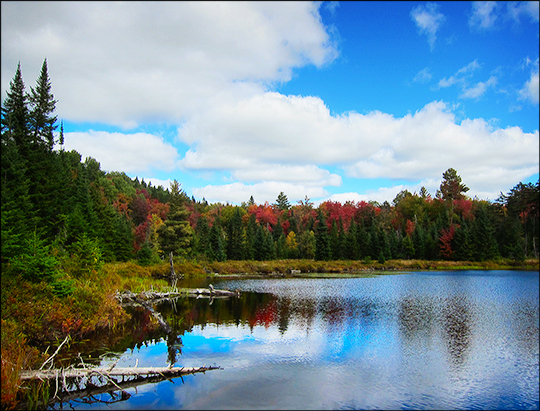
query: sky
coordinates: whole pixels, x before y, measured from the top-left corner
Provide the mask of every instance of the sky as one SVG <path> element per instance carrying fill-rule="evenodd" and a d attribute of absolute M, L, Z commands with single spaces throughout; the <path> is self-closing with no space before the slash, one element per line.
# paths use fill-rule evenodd
<path fill-rule="evenodd" d="M 519 183 L 538 182 L 539 165 L 539 2 L 93 2 L 1 2 L 1 88 L 3 101 L 19 62 L 27 89 L 34 86 L 46 58 L 59 120 L 64 122 L 65 150 L 77 150 L 84 160 L 93 156 L 105 171 L 124 171 L 128 176 L 167 188 L 175 178 L 190 198 L 239 205 L 253 197 L 256 203 L 274 203 L 282 191 L 292 204 L 308 198 L 317 205 L 324 201 L 392 201 L 400 191 L 418 192 L 423 185 L 434 196 L 447 169 L 454 168 L 469 189 L 467 196 L 493 201 Z"/>

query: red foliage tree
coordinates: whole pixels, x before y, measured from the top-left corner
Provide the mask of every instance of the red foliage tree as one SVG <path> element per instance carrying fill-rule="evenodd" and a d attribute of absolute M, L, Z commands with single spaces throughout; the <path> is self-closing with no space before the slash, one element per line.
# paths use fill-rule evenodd
<path fill-rule="evenodd" d="M 448 229 L 442 229 L 439 239 L 440 243 L 440 252 L 443 257 L 447 259 L 452 259 L 453 252 L 451 244 L 455 234 L 455 226 L 451 225 Z"/>

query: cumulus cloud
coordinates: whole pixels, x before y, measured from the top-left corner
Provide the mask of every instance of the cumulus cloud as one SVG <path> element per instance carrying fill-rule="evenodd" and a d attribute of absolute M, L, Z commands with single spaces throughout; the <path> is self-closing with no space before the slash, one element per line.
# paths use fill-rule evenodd
<path fill-rule="evenodd" d="M 2 2 L 2 86 L 5 91 L 20 59 L 26 78 L 37 78 L 44 56 L 49 59 L 50 76 L 54 79 L 54 89 L 59 117 L 73 121 L 103 122 L 130 128 L 147 121 L 181 121 L 201 108 L 260 93 L 269 84 L 290 80 L 294 68 L 310 64 L 320 67 L 332 62 L 337 56 L 337 50 L 328 32 L 321 23 L 318 3 L 304 2 L 286 2 L 278 4 L 260 2 L 90 2 L 83 5 L 78 2 Z M 60 59 L 63 64 L 51 64 Z"/>
<path fill-rule="evenodd" d="M 248 201 L 252 195 L 255 202 L 260 204 L 266 201 L 273 202 L 281 192 L 287 193 L 288 199 L 293 202 L 303 199 L 307 196 L 310 198 L 316 198 L 327 197 L 329 193 L 322 187 L 305 186 L 300 184 L 295 184 L 271 181 L 267 181 L 259 183 L 251 184 L 246 184 L 239 182 L 221 185 L 209 185 L 192 190 L 197 198 L 204 198 L 210 202 L 227 202 L 239 204 Z"/>
<path fill-rule="evenodd" d="M 412 19 L 417 26 L 420 34 L 426 34 L 430 48 L 433 51 L 436 39 L 436 34 L 439 28 L 445 22 L 445 17 L 442 13 L 438 12 L 438 5 L 434 3 L 428 3 L 425 5 L 419 5 L 412 10 L 410 14 Z"/>
<path fill-rule="evenodd" d="M 152 169 L 167 170 L 173 170 L 179 157 L 176 148 L 159 136 L 143 133 L 126 134 L 91 130 L 87 132 L 73 132 L 65 133 L 65 150 L 75 150 L 81 154 L 82 158 L 92 157 L 100 162 L 101 169 L 105 171 L 122 171 L 127 173 L 148 171 Z"/>
<path fill-rule="evenodd" d="M 209 186 L 198 192 L 207 195 L 214 190 L 216 197 L 238 191 L 244 198 L 248 191 L 264 190 L 264 179 L 272 179 L 269 187 L 278 182 L 282 189 L 274 188 L 277 193 L 283 190 L 284 184 L 295 184 L 294 190 L 302 199 L 304 190 L 340 185 L 341 178 L 325 170 L 326 166 L 339 166 L 348 177 L 361 179 L 384 178 L 416 181 L 428 178 L 440 181 L 440 174 L 450 167 L 459 170 L 465 180 L 470 177 L 471 190 L 486 184 L 512 184 L 535 173 L 538 162 L 538 133 L 524 133 L 518 126 L 502 129 L 494 127 L 482 119 L 465 119 L 458 124 L 454 114 L 443 101 L 432 102 L 416 112 L 399 118 L 377 111 L 366 114 L 351 112 L 341 115 L 332 115 L 321 99 L 314 97 L 283 96 L 277 93 L 267 93 L 234 106 L 208 114 L 199 122 L 191 122 L 178 133 L 182 141 L 189 141 L 192 147 L 180 163 L 186 170 L 213 169 L 228 169 L 240 182 L 221 187 Z M 507 170 L 496 175 L 496 180 L 491 180 L 492 170 Z M 260 178 L 260 182 L 247 186 L 243 182 L 254 182 Z"/>
<path fill-rule="evenodd" d="M 519 92 L 520 99 L 529 101 L 533 104 L 539 104 L 539 92 L 540 88 L 539 79 L 539 62 L 538 58 L 534 64 L 534 68 L 532 72 L 530 77 Z"/>

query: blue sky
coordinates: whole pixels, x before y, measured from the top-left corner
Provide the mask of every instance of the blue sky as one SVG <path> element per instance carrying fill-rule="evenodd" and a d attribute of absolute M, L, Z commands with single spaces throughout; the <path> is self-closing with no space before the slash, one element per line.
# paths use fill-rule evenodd
<path fill-rule="evenodd" d="M 253 196 L 257 203 L 273 202 L 282 190 L 293 204 L 307 196 L 313 201 L 391 201 L 400 190 L 418 191 L 423 185 L 434 196 L 446 168 L 456 168 L 473 197 L 493 200 L 520 182 L 537 182 L 539 165 L 539 2 L 253 2 L 116 2 L 2 2 L 2 99 L 20 61 L 27 88 L 35 85 L 43 59 L 47 58 L 59 118 L 64 120 L 66 148 L 97 159 L 105 171 L 123 171 L 130 176 L 167 187 L 176 178 L 190 197 L 239 204 Z"/>

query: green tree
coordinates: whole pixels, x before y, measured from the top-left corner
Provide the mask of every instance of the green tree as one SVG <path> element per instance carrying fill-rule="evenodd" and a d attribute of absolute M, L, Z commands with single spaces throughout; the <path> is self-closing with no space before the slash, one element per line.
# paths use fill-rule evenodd
<path fill-rule="evenodd" d="M 353 220 L 349 226 L 349 228 L 345 236 L 343 252 L 342 254 L 345 259 L 352 260 L 359 260 L 359 250 L 357 236 L 357 227 L 358 227 L 357 223 Z"/>
<path fill-rule="evenodd" d="M 472 227 L 473 253 L 474 259 L 477 261 L 483 261 L 495 258 L 498 254 L 498 247 L 494 235 L 494 229 L 487 212 L 487 204 L 480 204 L 475 211 L 475 219 Z"/>
<path fill-rule="evenodd" d="M 227 244 L 226 248 L 227 254 L 227 258 L 230 260 L 244 260 L 244 230 L 242 222 L 242 217 L 239 207 L 235 207 L 235 209 L 233 217 L 229 219 L 227 226 Z"/>
<path fill-rule="evenodd" d="M 210 261 L 225 261 L 226 259 L 225 241 L 219 218 L 216 218 L 210 230 L 209 238 L 207 243 L 207 247 L 206 254 Z"/>
<path fill-rule="evenodd" d="M 473 259 L 473 255 L 474 251 L 471 241 L 471 235 L 469 225 L 464 219 L 456 230 L 454 237 L 452 241 L 452 248 L 454 251 L 454 259 L 458 261 L 469 261 Z"/>
<path fill-rule="evenodd" d="M 51 84 L 48 73 L 46 58 L 43 63 L 40 75 L 37 81 L 36 89 L 32 88 L 29 99 L 31 109 L 29 115 L 30 131 L 32 134 L 32 138 L 35 144 L 42 145 L 49 151 L 52 151 L 54 144 L 54 132 L 57 128 L 56 122 L 58 117 L 53 115 L 57 103 L 51 91 Z"/>
<path fill-rule="evenodd" d="M 286 195 L 282 192 L 281 191 L 277 198 L 276 203 L 277 208 L 280 210 L 285 211 L 289 210 L 290 206 L 290 204 Z"/>
<path fill-rule="evenodd" d="M 322 211 L 319 208 L 317 211 L 317 225 L 315 231 L 316 246 L 315 251 L 315 260 L 330 260 L 331 256 L 330 239 L 328 233 L 328 228 Z"/>
<path fill-rule="evenodd" d="M 298 246 L 299 254 L 300 258 L 309 259 L 313 259 L 315 256 L 316 242 L 315 235 L 313 231 L 305 231 L 298 236 Z"/>
<path fill-rule="evenodd" d="M 28 154 L 29 144 L 29 120 L 28 97 L 25 91 L 25 85 L 23 79 L 20 63 L 19 63 L 14 78 L 10 83 L 10 87 L 7 92 L 7 96 L 2 105 L 2 144 L 7 140 L 13 140 L 13 141 L 23 157 L 26 158 Z"/>
<path fill-rule="evenodd" d="M 184 256 L 190 255 L 194 232 L 190 225 L 188 220 L 190 213 L 186 208 L 185 203 L 188 199 L 183 190 L 181 190 L 180 185 L 176 179 L 171 184 L 171 199 L 169 203 L 170 209 L 164 224 L 158 228 L 158 232 L 161 250 L 167 255 L 172 251 L 175 255 Z"/>
<path fill-rule="evenodd" d="M 443 199 L 446 201 L 452 202 L 453 200 L 464 199 L 465 197 L 463 193 L 470 191 L 468 187 L 462 183 L 462 180 L 455 169 L 450 168 L 443 173 L 443 181 L 442 181 L 439 189 Z"/>

